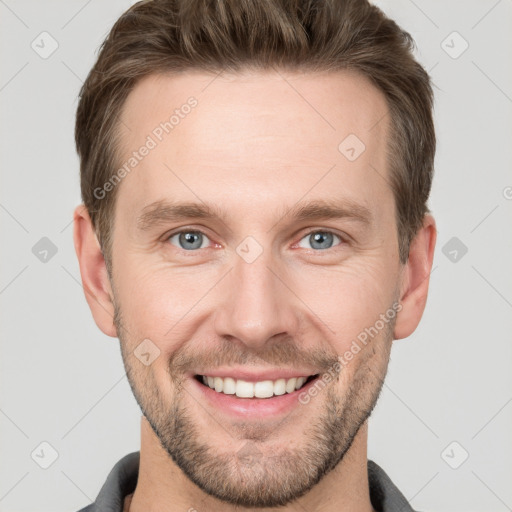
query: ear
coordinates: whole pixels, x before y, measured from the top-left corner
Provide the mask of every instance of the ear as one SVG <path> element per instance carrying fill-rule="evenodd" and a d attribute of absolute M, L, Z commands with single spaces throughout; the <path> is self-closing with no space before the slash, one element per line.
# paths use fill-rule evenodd
<path fill-rule="evenodd" d="M 114 316 L 113 293 L 106 268 L 106 264 L 89 215 L 85 207 L 82 203 L 74 210 L 74 244 L 79 263 L 82 283 L 86 299 L 96 324 L 102 332 L 111 337 L 118 337 L 113 320 Z"/>
<path fill-rule="evenodd" d="M 401 339 L 410 336 L 417 327 L 423 314 L 427 299 L 430 275 L 432 266 L 437 233 L 435 221 L 431 214 L 425 214 L 423 225 L 411 243 L 408 260 L 402 271 L 402 279 L 400 297 L 402 308 L 398 313 L 394 331 L 394 339 Z"/>

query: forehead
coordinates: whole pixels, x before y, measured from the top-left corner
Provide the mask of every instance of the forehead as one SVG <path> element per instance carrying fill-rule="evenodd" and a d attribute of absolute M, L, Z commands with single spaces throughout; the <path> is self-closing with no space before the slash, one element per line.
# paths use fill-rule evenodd
<path fill-rule="evenodd" d="M 366 77 L 354 72 L 342 71 L 326 73 L 292 73 L 281 71 L 247 71 L 234 74 L 223 73 L 216 75 L 194 70 L 177 74 L 151 75 L 140 80 L 129 95 L 123 108 L 122 117 L 125 127 L 136 127 L 135 132 L 129 131 L 123 137 L 128 146 L 136 144 L 139 130 L 150 134 L 155 125 L 169 120 L 173 113 L 182 109 L 190 98 L 196 98 L 198 105 L 193 112 L 201 115 L 189 116 L 190 131 L 175 126 L 174 134 L 180 136 L 182 142 L 188 142 L 187 135 L 203 135 L 203 142 L 209 141 L 211 145 L 198 148 L 200 152 L 223 151 L 215 145 L 222 138 L 224 142 L 235 144 L 238 138 L 232 136 L 239 133 L 241 137 L 302 136 L 308 138 L 312 144 L 316 142 L 334 143 L 350 129 L 362 139 L 370 139 L 369 131 L 376 127 L 374 134 L 380 137 L 386 126 L 386 122 L 376 124 L 388 111 L 384 96 Z M 290 121 L 304 121 L 299 124 L 290 124 Z"/>
<path fill-rule="evenodd" d="M 347 196 L 371 207 L 379 202 L 379 196 L 388 195 L 384 202 L 389 200 L 387 181 L 386 145 L 389 119 L 386 101 L 382 93 L 365 77 L 353 72 L 307 73 L 276 71 L 248 71 L 241 73 L 215 75 L 195 70 L 173 75 L 152 75 L 139 81 L 127 98 L 122 112 L 120 157 L 121 165 L 151 139 L 151 148 L 123 181 L 118 201 L 132 212 L 139 211 L 151 202 L 179 195 L 189 200 L 204 198 L 216 202 L 261 211 L 262 201 L 279 203 L 286 195 L 293 204 L 309 190 L 319 195 L 327 193 Z"/>

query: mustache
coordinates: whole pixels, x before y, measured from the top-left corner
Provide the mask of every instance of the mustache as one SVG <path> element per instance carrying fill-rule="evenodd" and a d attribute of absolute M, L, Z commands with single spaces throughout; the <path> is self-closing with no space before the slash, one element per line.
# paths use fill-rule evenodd
<path fill-rule="evenodd" d="M 298 343 L 289 337 L 269 342 L 259 350 L 248 348 L 244 349 L 244 344 L 236 340 L 219 339 L 199 349 L 186 344 L 173 353 L 169 361 L 169 369 L 171 376 L 179 376 L 198 368 L 210 368 L 236 366 L 257 366 L 262 367 L 311 368 L 321 372 L 326 371 L 338 361 L 338 354 L 325 343 L 310 350 L 306 350 L 303 343 Z"/>
<path fill-rule="evenodd" d="M 314 348 L 306 349 L 306 343 L 283 333 L 282 337 L 277 335 L 267 342 L 259 350 L 245 346 L 242 341 L 220 337 L 209 340 L 200 347 L 193 342 L 184 343 L 171 354 L 168 363 L 168 371 L 171 378 L 179 384 L 183 375 L 190 372 L 196 368 L 209 368 L 239 366 L 253 366 L 277 368 L 281 367 L 292 368 L 310 368 L 317 373 L 322 373 L 327 371 L 339 362 L 339 355 L 326 340 L 316 340 L 312 344 Z M 127 331 L 123 324 L 122 310 L 114 300 L 114 316 L 113 320 L 122 348 L 125 344 Z"/>

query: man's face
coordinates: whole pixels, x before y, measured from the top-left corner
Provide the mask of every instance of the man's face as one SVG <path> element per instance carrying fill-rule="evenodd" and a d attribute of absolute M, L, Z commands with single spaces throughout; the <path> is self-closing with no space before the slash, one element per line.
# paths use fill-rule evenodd
<path fill-rule="evenodd" d="M 262 72 L 217 76 L 191 72 L 177 76 L 148 77 L 137 84 L 123 107 L 121 165 L 145 144 L 152 147 L 118 186 L 113 247 L 113 287 L 116 310 L 115 321 L 128 377 L 137 401 L 165 450 L 188 477 L 207 493 L 233 504 L 258 507 L 283 505 L 307 492 L 340 461 L 376 402 L 387 367 L 394 326 L 393 314 L 399 297 L 400 273 L 394 203 L 386 157 L 389 118 L 384 96 L 362 77 L 344 72 L 321 75 Z M 295 393 L 266 398 L 245 398 L 212 390 L 196 375 L 244 375 L 246 381 L 270 380 L 257 375 L 272 370 L 287 377 L 320 375 Z M 157 128 L 168 120 L 177 108 L 179 120 L 168 132 Z M 322 206 L 346 210 L 347 215 L 328 216 Z M 207 206 L 220 217 L 192 214 Z M 350 358 L 344 357 L 356 341 L 360 349 Z M 199 208 L 171 209 L 185 203 L 194 203 Z M 365 344 L 358 335 L 373 326 Z M 198 103 L 191 108 L 182 108 L 192 96 Z M 318 385 L 326 373 L 335 376 Z"/>

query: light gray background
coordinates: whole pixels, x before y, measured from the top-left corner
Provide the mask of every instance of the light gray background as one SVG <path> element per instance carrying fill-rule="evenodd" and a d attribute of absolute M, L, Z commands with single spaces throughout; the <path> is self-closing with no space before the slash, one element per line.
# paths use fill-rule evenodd
<path fill-rule="evenodd" d="M 387 382 L 370 423 L 369 456 L 383 467 L 416 509 L 424 511 L 512 511 L 512 351 L 511 347 L 512 279 L 511 271 L 512 143 L 512 0 L 445 1 L 392 0 L 377 2 L 385 11 L 412 34 L 418 45 L 418 58 L 431 74 L 436 87 L 436 121 L 438 141 L 435 176 L 430 204 L 438 224 L 438 238 L 428 304 L 421 325 L 409 339 L 395 342 Z M 72 210 L 80 202 L 78 164 L 72 140 L 78 89 L 95 59 L 96 51 L 116 18 L 133 2 L 88 0 L 32 1 L 0 0 L 1 73 L 0 78 L 1 132 L 0 136 L 1 178 L 0 217 L 2 236 L 0 287 L 1 327 L 0 463 L 0 512 L 73 511 L 93 501 L 112 466 L 125 454 L 139 449 L 140 412 L 124 375 L 118 341 L 104 336 L 94 323 L 83 294 L 72 238 Z M 31 48 L 32 41 L 39 42 L 45 30 L 59 43 L 56 51 L 45 60 Z M 31 250 L 42 237 L 49 237 L 58 252 L 44 264 Z M 51 443 L 59 458 L 46 470 L 38 466 L 51 451 L 41 450 L 40 443 Z M 469 249 L 453 263 L 452 246 L 442 249 L 455 236 Z M 460 463 L 466 451 L 470 456 L 457 470 L 449 467 Z M 465 43 L 454 30 L 470 45 L 467 50 L 455 59 Z"/>

